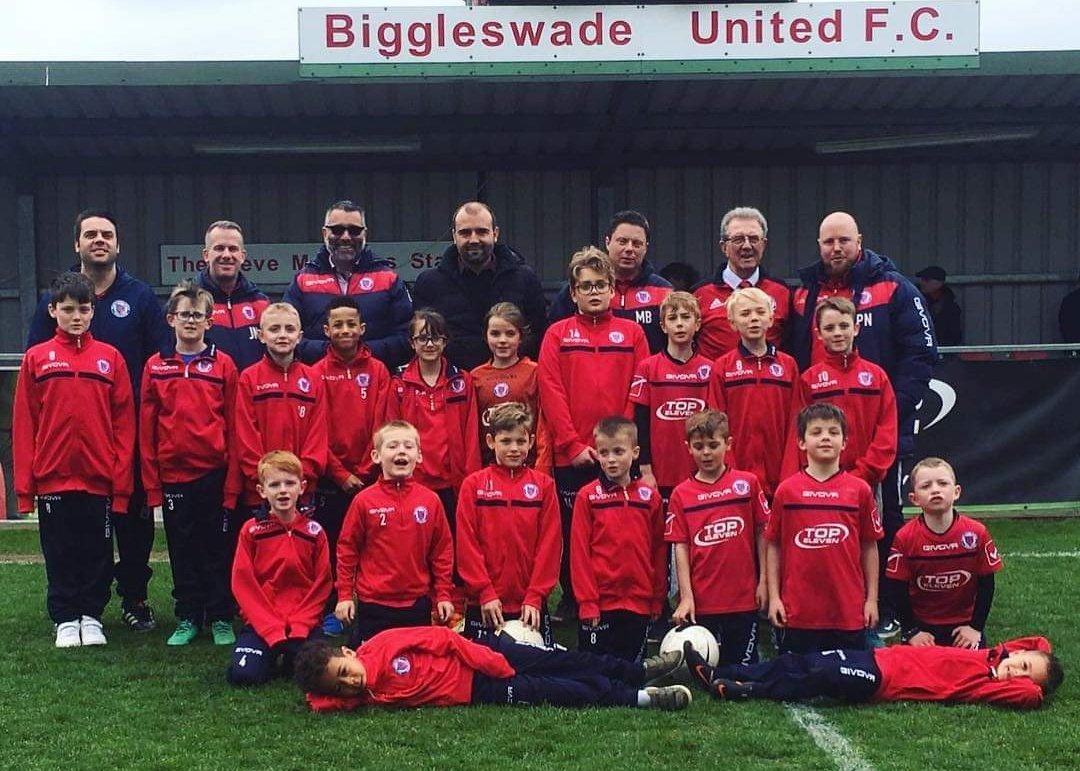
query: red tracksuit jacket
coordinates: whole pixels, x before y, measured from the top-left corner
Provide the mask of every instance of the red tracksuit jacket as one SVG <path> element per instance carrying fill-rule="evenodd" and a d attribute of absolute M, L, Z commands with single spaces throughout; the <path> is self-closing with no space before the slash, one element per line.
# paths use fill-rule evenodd
<path fill-rule="evenodd" d="M 874 701 L 916 700 L 923 701 L 944 701 L 994 704 L 1022 709 L 1035 709 L 1043 702 L 1043 689 L 1029 678 L 1023 677 L 1000 680 L 994 679 L 992 671 L 1010 652 L 1029 650 L 1052 652 L 1047 638 L 1034 636 L 1011 640 L 987 649 L 971 650 L 940 646 L 915 647 L 904 645 L 894 645 L 874 650 L 874 657 L 882 676 L 882 683 L 874 697 Z"/>
<path fill-rule="evenodd" d="M 557 495 L 553 480 L 548 476 L 528 468 L 509 470 L 496 464 L 467 476 L 458 496 L 456 546 L 459 572 L 466 587 L 468 599 L 472 604 L 481 605 L 499 598 L 506 613 L 519 613 L 524 603 L 541 609 L 558 579 L 562 548 L 562 537 Z"/>
<path fill-rule="evenodd" d="M 114 347 L 94 339 L 89 332 L 74 338 L 58 328 L 53 338 L 27 349 L 21 366 L 14 399 L 12 434 L 15 486 L 19 512 L 32 512 L 36 495 L 77 491 L 112 497 L 111 506 L 114 513 L 125 513 L 132 493 L 136 419 L 131 381 L 124 359 Z"/>
<path fill-rule="evenodd" d="M 699 350 L 705 357 L 715 359 L 738 347 L 740 338 L 728 319 L 726 304 L 734 290 L 722 279 L 723 266 L 718 271 L 721 275 L 719 282 L 714 280 L 697 288 L 693 293 L 698 300 L 702 316 L 701 327 L 697 339 Z M 790 315 L 791 291 L 784 283 L 763 275 L 759 279 L 757 287 L 767 293 L 773 302 L 773 321 L 767 333 L 767 340 L 771 345 L 781 344 Z"/>
<path fill-rule="evenodd" d="M 253 506 L 262 502 L 255 489 L 258 460 L 270 450 L 287 450 L 301 458 L 308 493 L 313 492 L 318 479 L 326 469 L 328 446 L 327 426 L 321 378 L 309 367 L 294 359 L 287 369 L 282 369 L 267 355 L 240 373 L 235 412 L 235 445 L 230 457 L 230 467 L 226 487 L 225 508 L 235 508 L 238 498 L 244 505 Z"/>
<path fill-rule="evenodd" d="M 592 431 L 601 418 L 620 414 L 632 419 L 634 410 L 627 400 L 636 364 L 649 356 L 648 344 L 640 326 L 633 322 L 613 317 L 610 311 L 597 316 L 575 315 L 552 324 L 545 335 L 541 347 L 538 376 L 544 415 L 550 429 L 554 446 L 554 466 L 570 467 L 572 459 L 593 443 Z"/>
<path fill-rule="evenodd" d="M 371 704 L 389 707 L 447 706 L 464 705 L 471 703 L 473 676 L 477 673 L 499 679 L 509 679 L 517 673 L 503 655 L 488 647 L 474 643 L 445 627 L 414 627 L 387 630 L 372 637 L 356 651 L 367 675 L 367 693 L 362 696 L 334 696 L 308 693 L 307 700 L 313 711 L 348 710 Z"/>
<path fill-rule="evenodd" d="M 411 479 L 398 483 L 381 477 L 378 482 L 364 489 L 355 496 L 346 514 L 337 548 L 337 589 L 339 602 L 353 599 L 354 595 L 361 601 L 393 607 L 408 607 L 422 597 L 434 594 L 435 602 L 450 601 L 453 563 L 453 546 L 448 523 L 440 500 L 433 491 Z"/>
<path fill-rule="evenodd" d="M 394 380 L 388 407 L 388 419 L 401 418 L 415 426 L 419 434 L 422 460 L 414 472 L 417 482 L 433 489 L 458 488 L 466 475 L 481 468 L 477 428 L 478 422 L 475 392 L 469 373 L 449 364 L 444 357 L 440 374 L 434 386 L 428 386 L 420 374 L 418 361 L 414 358 Z"/>
<path fill-rule="evenodd" d="M 228 455 L 232 446 L 234 408 L 236 401 L 238 374 L 232 358 L 212 344 L 187 365 L 172 347 L 152 356 L 145 365 L 141 383 L 139 441 L 142 478 L 149 507 L 163 504 L 162 485 L 190 482 L 216 470 L 228 467 Z"/>
<path fill-rule="evenodd" d="M 734 440 L 728 464 L 753 473 L 761 483 L 766 495 L 771 498 L 782 477 L 781 469 L 786 447 L 794 430 L 794 422 L 791 418 L 793 397 L 799 381 L 798 367 L 794 359 L 770 344 L 764 357 L 754 356 L 740 342 L 737 347 L 715 360 L 711 399 L 718 409 L 727 414 L 731 436 Z"/>
<path fill-rule="evenodd" d="M 370 349 L 363 345 L 353 361 L 345 362 L 333 347 L 328 348 L 326 355 L 311 367 L 321 379 L 326 407 L 325 411 L 328 427 L 328 449 L 326 475 L 340 488 L 351 474 L 366 482 L 372 481 L 378 471 L 371 457 L 374 433 L 386 420 L 387 401 L 390 388 L 390 375 L 385 365 L 371 355 Z"/>
<path fill-rule="evenodd" d="M 232 590 L 244 619 L 267 644 L 273 646 L 287 639 L 304 639 L 321 619 L 323 608 L 331 590 L 332 580 L 327 537 L 321 525 L 297 513 L 292 522 L 285 524 L 274 516 L 262 521 L 250 519 L 242 526 L 232 568 Z"/>
<path fill-rule="evenodd" d="M 872 486 L 880 483 L 895 460 L 898 443 L 898 416 L 896 400 L 891 383 L 883 369 L 853 351 L 849 354 L 828 354 L 825 360 L 803 371 L 793 399 L 790 421 L 793 426 L 800 410 L 812 403 L 829 402 L 843 409 L 847 423 L 846 446 L 841 457 L 841 467 L 859 477 Z M 798 450 L 796 432 L 792 430 L 785 453 L 782 478 L 789 476 L 805 465 L 805 454 Z"/>
<path fill-rule="evenodd" d="M 642 615 L 658 614 L 667 589 L 667 547 L 664 540 L 665 522 L 660 495 L 655 489 L 637 480 L 625 487 L 618 487 L 603 479 L 586 484 L 578 492 L 573 511 L 570 553 L 572 583 L 579 606 L 579 617 L 583 619 L 597 618 L 604 611 L 626 610 Z"/>

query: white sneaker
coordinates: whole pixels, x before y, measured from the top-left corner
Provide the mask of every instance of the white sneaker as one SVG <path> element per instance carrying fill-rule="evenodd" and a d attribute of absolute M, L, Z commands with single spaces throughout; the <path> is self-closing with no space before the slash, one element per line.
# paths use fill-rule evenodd
<path fill-rule="evenodd" d="M 56 626 L 56 631 L 55 648 L 65 648 L 78 647 L 82 644 L 80 636 L 80 621 L 70 621 L 61 623 Z"/>
<path fill-rule="evenodd" d="M 99 646 L 107 643 L 100 620 L 89 616 L 84 615 L 81 619 L 80 628 L 82 645 L 87 646 Z"/>

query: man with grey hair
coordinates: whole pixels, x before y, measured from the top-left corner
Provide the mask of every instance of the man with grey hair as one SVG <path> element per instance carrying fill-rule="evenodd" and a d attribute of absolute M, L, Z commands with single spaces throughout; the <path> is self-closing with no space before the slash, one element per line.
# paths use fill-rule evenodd
<path fill-rule="evenodd" d="M 257 335 L 262 311 L 269 303 L 269 297 L 242 273 L 242 267 L 247 258 L 242 229 L 237 223 L 227 220 L 220 220 L 210 224 L 206 230 L 202 255 L 207 267 L 198 276 L 199 287 L 211 293 L 214 301 L 212 324 L 206 334 L 206 340 L 228 354 L 235 362 L 238 372 L 263 357 L 264 348 Z"/>
<path fill-rule="evenodd" d="M 693 291 L 699 302 L 702 318 L 701 327 L 697 340 L 699 351 L 708 358 L 714 359 L 735 348 L 740 339 L 728 320 L 726 305 L 728 298 L 738 288 L 757 287 L 769 295 L 773 306 L 773 321 L 766 338 L 772 346 L 780 345 L 790 313 L 791 293 L 785 284 L 768 276 L 761 265 L 767 244 L 768 225 L 764 216 L 757 208 L 742 206 L 729 210 L 722 219 L 720 246 L 726 257 L 726 262 L 719 267 L 711 280 L 702 283 Z"/>

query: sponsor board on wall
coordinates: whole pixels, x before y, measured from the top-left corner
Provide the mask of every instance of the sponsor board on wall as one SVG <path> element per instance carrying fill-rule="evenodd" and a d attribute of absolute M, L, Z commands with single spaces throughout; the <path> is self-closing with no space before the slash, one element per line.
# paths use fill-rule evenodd
<path fill-rule="evenodd" d="M 934 2 L 850 2 L 605 6 L 524 6 L 299 8 L 299 39 L 301 74 L 315 77 L 366 74 L 381 76 L 488 74 L 517 75 L 540 71 L 590 75 L 605 72 L 704 72 L 737 69 L 801 70 L 978 67 L 979 39 L 979 3 L 975 0 L 941 0 Z"/>
<path fill-rule="evenodd" d="M 1080 501 L 1080 373 L 1080 358 L 1045 358 L 1028 361 L 1004 360 L 972 361 L 949 357 L 936 369 L 929 390 L 918 409 L 915 460 L 932 455 L 948 460 L 955 469 L 964 493 L 958 505 L 962 511 L 965 505 L 1013 505 Z"/>
<path fill-rule="evenodd" d="M 245 245 L 247 256 L 243 269 L 248 278 L 262 286 L 288 285 L 299 269 L 317 252 L 321 245 L 300 243 L 254 243 Z M 400 277 L 411 284 L 423 270 L 437 265 L 442 254 L 452 242 L 404 242 L 371 242 L 367 244 L 377 256 L 391 261 Z M 182 279 L 193 278 L 207 266 L 202 256 L 203 244 L 164 244 L 159 247 L 162 286 L 172 286 Z"/>

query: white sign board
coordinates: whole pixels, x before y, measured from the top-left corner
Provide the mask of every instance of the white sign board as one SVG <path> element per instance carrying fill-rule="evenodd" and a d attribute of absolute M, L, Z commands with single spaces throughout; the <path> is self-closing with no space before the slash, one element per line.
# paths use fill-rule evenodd
<path fill-rule="evenodd" d="M 820 2 L 792 4 L 466 7 L 300 8 L 300 65 L 529 63 L 533 62 L 638 62 L 643 61 L 946 57 L 979 54 L 979 4 L 974 0 L 942 0 L 927 2 Z"/>
<path fill-rule="evenodd" d="M 248 257 L 242 268 L 246 276 L 260 286 L 288 285 L 296 273 L 320 249 L 320 244 L 287 243 L 245 244 Z M 376 255 L 393 263 L 398 274 L 404 281 L 413 282 L 421 271 L 437 265 L 441 256 L 452 242 L 372 242 L 368 244 Z M 160 246 L 161 286 L 172 286 L 186 278 L 193 278 L 207 266 L 202 256 L 203 244 L 165 244 Z"/>

